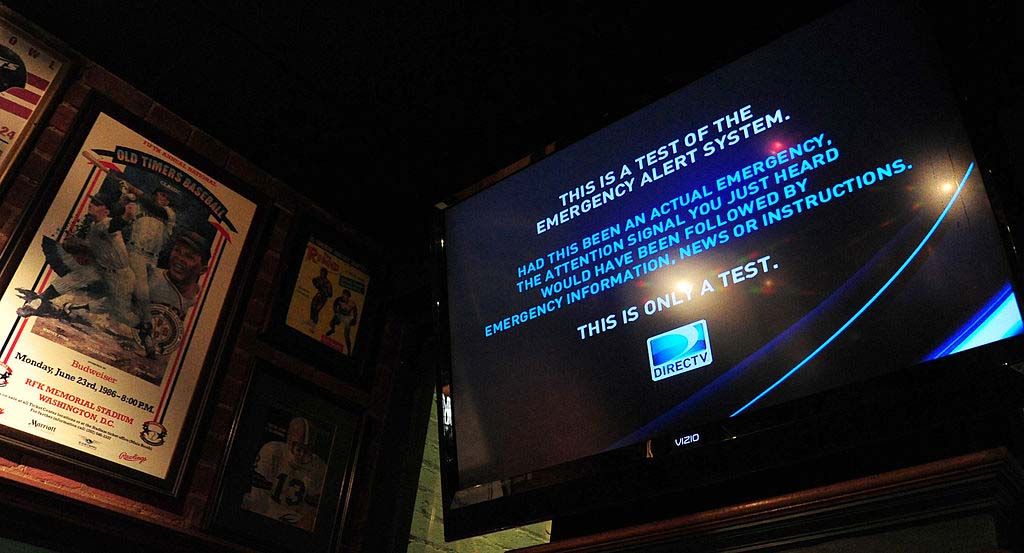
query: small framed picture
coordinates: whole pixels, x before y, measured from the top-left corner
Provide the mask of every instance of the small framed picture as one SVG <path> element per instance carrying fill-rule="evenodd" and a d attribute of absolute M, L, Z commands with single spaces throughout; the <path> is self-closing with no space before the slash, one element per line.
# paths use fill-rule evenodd
<path fill-rule="evenodd" d="M 222 464 L 219 489 L 210 519 L 212 529 L 266 550 L 310 553 L 328 550 L 342 532 L 362 427 L 360 414 L 319 393 L 310 384 L 288 375 L 264 360 L 257 359 L 232 430 L 226 462 Z"/>
<path fill-rule="evenodd" d="M 47 45 L 43 41 L 4 18 L 0 15 L 0 185 L 6 180 L 8 170 L 38 126 L 40 118 L 50 105 L 67 73 L 70 65 L 66 58 Z"/>
<path fill-rule="evenodd" d="M 368 255 L 346 241 L 324 225 L 299 223 L 289 240 L 280 285 L 281 292 L 274 306 L 266 338 L 286 351 L 331 372 L 345 380 L 360 385 L 365 382 L 364 366 L 370 331 L 367 321 L 372 320 L 372 303 L 368 302 L 372 270 Z"/>

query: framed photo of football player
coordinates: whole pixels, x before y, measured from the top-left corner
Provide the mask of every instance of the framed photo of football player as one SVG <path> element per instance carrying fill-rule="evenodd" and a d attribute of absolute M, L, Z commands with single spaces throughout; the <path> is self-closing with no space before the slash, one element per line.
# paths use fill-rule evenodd
<path fill-rule="evenodd" d="M 69 69 L 69 61 L 38 38 L 24 30 L 4 16 L 4 12 L 0 9 L 0 187 L 4 184 L 9 169 L 37 128 L 41 117 L 51 103 Z"/>
<path fill-rule="evenodd" d="M 179 495 L 184 470 L 207 398 L 211 373 L 221 364 L 244 291 L 251 284 L 251 250 L 265 215 L 254 192 L 194 158 L 188 150 L 102 97 L 91 96 L 63 152 L 45 182 L 26 223 L 4 256 L 0 287 L 0 371 L 8 375 L 0 389 L 0 438 L 166 494 Z"/>
<path fill-rule="evenodd" d="M 360 415 L 307 383 L 287 374 L 263 360 L 256 360 L 242 405 L 236 416 L 226 461 L 222 466 L 219 490 L 210 519 L 212 529 L 261 548 L 277 551 L 316 552 L 329 550 L 342 531 L 362 426 Z"/>
<path fill-rule="evenodd" d="M 364 364 L 370 332 L 367 322 L 373 310 L 368 298 L 373 265 L 366 262 L 372 257 L 343 239 L 325 225 L 300 221 L 292 233 L 281 273 L 280 293 L 274 305 L 267 336 L 268 340 L 281 347 L 286 351 L 322 368 L 327 368 L 343 379 L 359 384 L 365 383 Z"/>

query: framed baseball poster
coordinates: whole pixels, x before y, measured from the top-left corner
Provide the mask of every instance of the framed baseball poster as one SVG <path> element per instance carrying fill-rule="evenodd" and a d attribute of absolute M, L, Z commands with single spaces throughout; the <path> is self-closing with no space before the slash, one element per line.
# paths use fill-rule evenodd
<path fill-rule="evenodd" d="M 279 296 L 274 306 L 268 338 L 288 351 L 322 367 L 330 368 L 340 376 L 351 381 L 362 381 L 362 366 L 368 341 L 367 312 L 373 306 L 366 301 L 372 270 L 367 262 L 369 255 L 352 246 L 325 226 L 299 222 L 289 241 Z"/>
<path fill-rule="evenodd" d="M 343 527 L 362 425 L 360 414 L 263 360 L 257 360 L 234 424 L 226 463 L 222 465 L 219 490 L 210 518 L 213 529 L 269 550 L 309 553 L 327 551 Z"/>
<path fill-rule="evenodd" d="M 182 465 L 194 439 L 195 425 L 206 399 L 209 368 L 217 366 L 224 346 L 225 326 L 233 316 L 251 255 L 246 255 L 257 226 L 257 203 L 241 184 L 230 182 L 186 160 L 184 149 L 107 101 L 94 97 L 88 104 L 66 151 L 50 176 L 33 223 L 23 231 L 15 250 L 6 254 L 0 308 L 0 438 L 34 448 L 169 494 L 178 493 Z"/>
<path fill-rule="evenodd" d="M 37 124 L 40 117 L 54 96 L 68 69 L 68 61 L 39 40 L 4 18 L 0 16 L 0 184 L 4 181 L 9 168 Z"/>

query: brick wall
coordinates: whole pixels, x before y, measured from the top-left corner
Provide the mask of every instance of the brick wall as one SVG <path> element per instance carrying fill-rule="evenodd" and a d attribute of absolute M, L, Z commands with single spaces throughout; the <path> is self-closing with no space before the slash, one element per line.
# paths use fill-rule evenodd
<path fill-rule="evenodd" d="M 141 526 L 167 529 L 213 549 L 234 548 L 205 531 L 203 519 L 215 493 L 217 470 L 224 457 L 228 435 L 254 356 L 259 355 L 343 399 L 364 407 L 368 429 L 358 465 L 343 551 L 360 551 L 362 539 L 380 447 L 379 430 L 387 414 L 392 371 L 399 365 L 399 352 L 408 330 L 400 317 L 389 315 L 385 298 L 377 328 L 368 328 L 369 334 L 377 331 L 379 347 L 371 356 L 373 381 L 368 390 L 356 388 L 265 344 L 258 338 L 268 319 L 286 240 L 296 214 L 326 220 L 342 235 L 370 252 L 374 246 L 359 234 L 209 134 L 186 121 L 97 64 L 62 47 L 62 53 L 70 54 L 75 67 L 31 140 L 0 191 L 0 251 L 6 250 L 33 197 L 42 191 L 43 182 L 65 144 L 89 93 L 102 94 L 183 144 L 214 166 L 233 176 L 268 198 L 278 216 L 272 218 L 264 249 L 254 252 L 258 269 L 249 297 L 244 298 L 237 339 L 214 384 L 204 428 L 206 433 L 197 437 L 199 451 L 187 471 L 183 501 L 162 500 L 133 490 L 130 486 L 116 485 L 96 473 L 76 468 L 12 446 L 0 445 L 0 502 L 24 502 L 25 508 L 55 519 L 70 516 L 61 505 L 64 499 L 101 508 L 95 512 L 109 512 L 119 521 L 137 521 Z M 0 14 L 53 44 L 61 43 L 0 6 Z M 386 286 L 377 286 L 379 301 Z M 45 542 L 45 529 L 40 527 L 40 538 Z"/>

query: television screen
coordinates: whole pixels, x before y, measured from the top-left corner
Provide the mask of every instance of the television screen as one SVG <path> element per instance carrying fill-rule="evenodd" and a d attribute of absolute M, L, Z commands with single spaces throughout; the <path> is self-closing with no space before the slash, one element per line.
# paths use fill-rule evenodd
<path fill-rule="evenodd" d="M 754 417 L 758 411 L 1015 336 L 1024 331 L 1005 250 L 978 166 L 927 31 L 907 12 L 857 3 L 782 38 L 445 210 L 444 240 L 450 363 L 444 429 L 454 436 L 454 508 L 502 495 L 502 482 L 667 435 L 681 448 L 699 442 L 701 425 L 738 417 Z"/>

